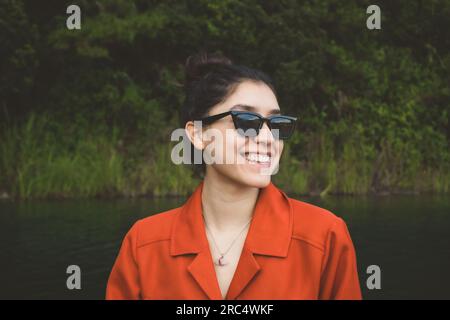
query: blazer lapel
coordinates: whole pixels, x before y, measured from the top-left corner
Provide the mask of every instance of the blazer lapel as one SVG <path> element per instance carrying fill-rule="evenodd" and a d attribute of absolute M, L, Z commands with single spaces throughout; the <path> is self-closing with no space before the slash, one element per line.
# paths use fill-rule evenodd
<path fill-rule="evenodd" d="M 226 299 L 236 299 L 259 273 L 261 268 L 254 255 L 261 255 L 279 257 L 287 257 L 293 228 L 293 215 L 289 200 L 286 194 L 270 183 L 267 187 L 260 190 L 253 217 L 236 270 L 227 294 Z"/>
<path fill-rule="evenodd" d="M 236 268 L 232 281 L 230 285 L 225 299 L 230 300 L 234 300 L 245 288 L 261 269 L 252 252 L 244 245 L 241 255 L 240 259 Z"/>
<path fill-rule="evenodd" d="M 205 293 L 209 299 L 222 299 L 220 288 L 216 276 L 203 221 L 202 216 L 201 194 L 203 185 L 203 180 L 191 196 L 181 208 L 175 219 L 172 229 L 171 240 L 171 246 L 170 251 L 172 256 L 187 254 L 196 254 L 194 260 L 188 265 L 187 269 L 199 286 Z"/>
<path fill-rule="evenodd" d="M 261 269 L 254 255 L 263 255 L 281 257 L 287 257 L 292 232 L 293 220 L 292 210 L 287 196 L 271 183 L 267 187 L 260 190 L 252 219 L 238 264 L 225 299 L 236 299 L 257 275 Z M 184 254 L 197 254 L 187 269 L 200 287 L 210 299 L 222 299 L 221 293 L 214 267 L 202 217 L 201 193 L 203 185 L 203 180 L 188 200 L 181 208 L 176 217 L 172 228 L 170 253 L 174 256 Z"/>
<path fill-rule="evenodd" d="M 218 300 L 222 299 L 222 295 L 220 290 L 212 261 L 209 250 L 205 250 L 197 254 L 197 255 L 192 262 L 188 267 L 188 270 L 198 284 L 211 300 Z"/>

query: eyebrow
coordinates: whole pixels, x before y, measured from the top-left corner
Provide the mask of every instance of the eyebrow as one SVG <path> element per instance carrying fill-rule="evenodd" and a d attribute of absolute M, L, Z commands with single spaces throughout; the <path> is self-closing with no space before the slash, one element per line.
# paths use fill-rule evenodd
<path fill-rule="evenodd" d="M 253 112 L 257 112 L 258 110 L 256 107 L 248 105 L 242 104 L 238 104 L 229 109 L 231 110 L 242 109 L 243 109 L 247 111 Z M 280 109 L 273 109 L 268 112 L 269 115 L 277 114 L 281 114 Z"/>

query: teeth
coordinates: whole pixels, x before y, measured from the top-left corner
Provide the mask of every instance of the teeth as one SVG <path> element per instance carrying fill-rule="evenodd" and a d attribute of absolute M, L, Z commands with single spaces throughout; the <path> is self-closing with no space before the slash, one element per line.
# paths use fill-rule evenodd
<path fill-rule="evenodd" d="M 252 162 L 268 163 L 270 162 L 270 158 L 268 155 L 264 155 L 255 153 L 250 153 L 246 155 L 246 159 Z"/>

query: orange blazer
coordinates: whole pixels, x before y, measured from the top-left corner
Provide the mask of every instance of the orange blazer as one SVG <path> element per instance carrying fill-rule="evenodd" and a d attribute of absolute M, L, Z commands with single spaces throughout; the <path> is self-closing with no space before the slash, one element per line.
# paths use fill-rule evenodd
<path fill-rule="evenodd" d="M 272 183 L 260 190 L 252 221 L 249 228 L 237 267 L 225 298 L 232 299 L 362 299 L 357 271 L 355 250 L 345 222 L 331 212 L 316 206 L 290 198 Z M 201 194 L 203 183 L 202 181 L 183 206 L 139 220 L 134 224 L 125 237 L 107 283 L 106 299 L 222 299 L 202 218 Z"/>

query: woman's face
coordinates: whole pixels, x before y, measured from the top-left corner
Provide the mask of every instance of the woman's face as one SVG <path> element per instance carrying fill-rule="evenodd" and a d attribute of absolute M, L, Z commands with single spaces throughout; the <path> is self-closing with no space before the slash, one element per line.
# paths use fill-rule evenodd
<path fill-rule="evenodd" d="M 257 137 L 246 137 L 239 134 L 235 128 L 231 114 L 203 128 L 202 133 L 205 147 L 203 156 L 210 156 L 214 161 L 206 166 L 206 175 L 220 176 L 236 183 L 252 187 L 263 188 L 270 183 L 272 174 L 276 173 L 284 142 L 275 138 L 265 122 Z M 251 111 L 266 117 L 280 112 L 277 100 L 272 90 L 265 84 L 261 82 L 243 81 L 226 100 L 210 109 L 208 115 L 213 115 L 232 110 Z"/>

